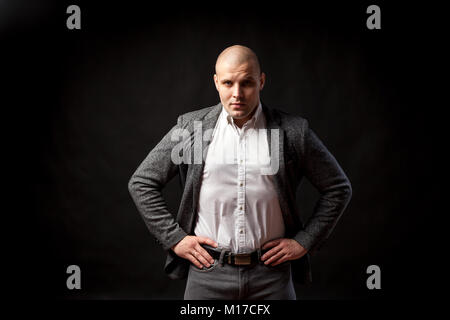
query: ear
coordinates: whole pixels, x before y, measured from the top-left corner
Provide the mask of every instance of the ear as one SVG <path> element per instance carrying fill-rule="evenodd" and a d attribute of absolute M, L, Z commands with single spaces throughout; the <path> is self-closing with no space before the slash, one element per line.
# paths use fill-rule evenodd
<path fill-rule="evenodd" d="M 265 73 L 262 72 L 260 78 L 260 91 L 262 90 L 265 84 L 266 77 Z"/>
<path fill-rule="evenodd" d="M 214 83 L 216 87 L 216 90 L 219 91 L 219 87 L 218 78 L 216 74 L 215 73 L 213 79 L 214 77 Z"/>

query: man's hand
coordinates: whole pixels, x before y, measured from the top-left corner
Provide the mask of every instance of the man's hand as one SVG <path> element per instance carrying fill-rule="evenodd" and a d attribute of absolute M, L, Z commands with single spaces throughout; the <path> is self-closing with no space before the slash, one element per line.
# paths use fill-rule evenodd
<path fill-rule="evenodd" d="M 188 260 L 200 269 L 204 266 L 206 267 L 210 267 L 210 264 L 214 263 L 214 260 L 204 248 L 199 244 L 206 244 L 215 247 L 219 246 L 214 241 L 208 238 L 196 236 L 185 236 L 182 240 L 172 247 L 172 250 L 180 257 Z"/>
<path fill-rule="evenodd" d="M 274 240 L 268 242 L 263 245 L 262 249 L 267 249 L 273 247 L 269 251 L 264 254 L 261 258 L 265 265 L 275 266 L 289 260 L 299 259 L 307 253 L 307 250 L 302 246 L 295 240 L 286 238 L 282 238 Z"/>

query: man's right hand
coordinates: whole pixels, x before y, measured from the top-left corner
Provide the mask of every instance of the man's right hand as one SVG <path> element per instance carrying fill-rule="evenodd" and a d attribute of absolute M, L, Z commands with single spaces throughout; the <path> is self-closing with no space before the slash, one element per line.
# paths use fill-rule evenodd
<path fill-rule="evenodd" d="M 180 257 L 188 260 L 200 269 L 204 267 L 210 267 L 210 264 L 214 263 L 214 260 L 204 248 L 199 244 L 205 244 L 209 245 L 213 247 L 218 247 L 217 243 L 212 240 L 208 238 L 197 236 L 185 236 L 182 240 L 172 247 L 172 250 Z"/>

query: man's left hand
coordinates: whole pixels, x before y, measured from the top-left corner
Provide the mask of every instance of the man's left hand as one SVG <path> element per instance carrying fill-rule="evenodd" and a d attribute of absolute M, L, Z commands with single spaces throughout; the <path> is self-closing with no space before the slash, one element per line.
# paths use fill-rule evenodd
<path fill-rule="evenodd" d="M 275 266 L 289 260 L 299 259 L 307 253 L 307 249 L 306 249 L 295 240 L 287 238 L 280 238 L 268 242 L 263 245 L 262 249 L 272 248 L 264 254 L 261 258 L 265 265 Z"/>

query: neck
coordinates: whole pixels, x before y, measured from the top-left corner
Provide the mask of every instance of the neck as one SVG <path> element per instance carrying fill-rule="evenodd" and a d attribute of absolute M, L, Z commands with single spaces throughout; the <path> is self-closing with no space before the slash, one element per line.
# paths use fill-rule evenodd
<path fill-rule="evenodd" d="M 242 128 L 242 127 L 246 122 L 252 118 L 256 111 L 259 105 L 259 102 L 258 104 L 251 112 L 247 117 L 239 119 L 232 118 L 236 126 L 240 127 L 238 128 Z"/>

